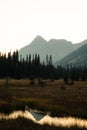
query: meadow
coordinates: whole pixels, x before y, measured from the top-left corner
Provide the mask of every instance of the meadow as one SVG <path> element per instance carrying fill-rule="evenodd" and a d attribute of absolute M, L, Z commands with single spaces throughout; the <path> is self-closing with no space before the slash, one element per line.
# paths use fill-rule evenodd
<path fill-rule="evenodd" d="M 65 84 L 63 80 L 42 80 L 36 79 L 33 81 L 32 81 L 28 79 L 22 79 L 18 80 L 12 79 L 0 79 L 0 113 L 5 113 L 7 114 L 15 110 L 25 110 L 25 106 L 27 106 L 30 108 L 40 110 L 46 112 L 50 112 L 50 115 L 55 117 L 55 116 L 59 117 L 72 116 L 72 117 L 85 118 L 87 119 L 87 81 L 74 81 L 73 85 L 70 80 L 69 84 Z M 75 127 L 67 128 L 51 126 L 47 125 L 43 125 L 37 124 L 27 119 L 21 118 L 17 118 L 19 119 L 0 120 L 0 130 L 5 130 L 5 129 L 9 130 L 13 129 L 14 130 L 20 130 L 18 129 L 25 130 L 34 130 L 36 129 L 41 130 L 45 129 L 46 130 L 50 129 L 51 130 L 77 130 L 75 129 L 82 130 L 87 128 L 78 128 L 77 126 Z"/>
<path fill-rule="evenodd" d="M 36 109 L 47 112 L 51 112 L 51 116 L 57 116 L 59 117 L 70 116 L 83 118 L 87 118 L 87 81 L 74 81 L 74 85 L 73 83 L 72 85 L 70 81 L 68 84 L 65 84 L 63 80 L 46 80 L 40 81 L 37 79 L 34 80 L 32 84 L 31 81 L 27 79 L 16 80 L 14 79 L 1 79 L 0 82 L 0 112 L 7 113 L 9 113 L 15 110 L 25 110 L 25 106 L 28 106 L 29 108 Z"/>

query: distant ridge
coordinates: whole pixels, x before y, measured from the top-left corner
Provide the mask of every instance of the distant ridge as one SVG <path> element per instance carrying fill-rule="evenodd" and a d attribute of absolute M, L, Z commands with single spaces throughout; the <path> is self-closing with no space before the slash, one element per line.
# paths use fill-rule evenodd
<path fill-rule="evenodd" d="M 76 50 L 71 53 L 70 54 L 66 56 L 62 59 L 58 61 L 53 65 L 57 66 L 58 65 L 67 66 L 67 64 L 75 66 L 82 66 L 86 65 L 87 67 L 87 43 L 84 44 Z"/>
<path fill-rule="evenodd" d="M 77 49 L 86 44 L 87 44 L 87 39 L 79 43 L 76 43 L 75 45 L 76 50 Z"/>
<path fill-rule="evenodd" d="M 45 40 L 42 36 L 38 35 L 37 35 L 31 43 L 24 47 L 19 50 L 19 55 L 22 55 L 26 60 L 26 55 L 32 54 L 30 55 L 36 54 L 36 53 L 40 55 L 41 62 L 42 61 L 46 59 L 46 55 L 52 55 L 53 63 L 57 64 L 55 65 L 60 64 L 64 63 L 63 62 L 63 60 L 67 63 L 68 61 L 64 59 L 66 58 L 63 58 L 68 56 L 69 58 L 69 53 L 71 56 L 71 52 L 73 55 L 77 49 L 86 44 L 87 44 L 87 39 L 77 44 L 78 43 L 74 44 L 71 42 L 64 39 L 50 39 L 49 41 Z"/>
<path fill-rule="evenodd" d="M 44 38 L 39 35 L 30 43 L 30 44 L 20 49 L 19 54 L 20 55 L 22 55 L 25 59 L 27 54 L 31 54 L 32 55 L 36 53 L 40 55 L 41 61 L 45 60 L 47 54 L 50 55 L 52 55 L 53 61 L 54 62 L 58 61 L 59 60 L 70 53 L 74 50 L 74 45 L 70 42 L 66 40 L 62 39 L 52 39 L 47 42 Z"/>

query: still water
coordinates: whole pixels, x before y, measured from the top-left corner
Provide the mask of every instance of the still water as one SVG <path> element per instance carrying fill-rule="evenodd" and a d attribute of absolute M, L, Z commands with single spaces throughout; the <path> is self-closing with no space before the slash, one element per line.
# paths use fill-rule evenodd
<path fill-rule="evenodd" d="M 68 117 L 52 117 L 48 115 L 46 115 L 42 116 L 42 117 L 39 121 L 37 117 L 35 119 L 35 116 L 37 116 L 37 113 L 35 114 L 34 112 L 32 115 L 32 113 L 28 111 L 23 111 L 25 112 L 21 111 L 14 111 L 14 112 L 8 115 L 2 114 L 0 114 L 0 120 L 3 119 L 9 120 L 10 119 L 15 119 L 19 117 L 21 117 L 32 120 L 33 122 L 43 125 L 44 124 L 53 125 L 59 127 L 57 126 L 66 127 L 70 127 L 75 126 L 83 128 L 81 127 L 86 128 L 87 128 L 87 120 L 78 118 Z M 41 116 L 41 114 L 39 115 Z"/>

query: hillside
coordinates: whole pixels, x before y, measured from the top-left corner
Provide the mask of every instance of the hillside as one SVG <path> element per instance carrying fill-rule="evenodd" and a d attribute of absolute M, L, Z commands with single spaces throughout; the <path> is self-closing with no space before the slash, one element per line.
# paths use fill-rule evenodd
<path fill-rule="evenodd" d="M 76 49 L 77 49 L 86 44 L 87 44 L 87 39 L 79 43 L 74 44 L 75 48 Z"/>
<path fill-rule="evenodd" d="M 70 42 L 66 40 L 62 39 L 56 40 L 58 39 L 52 39 L 47 42 L 45 39 L 40 36 L 37 36 L 30 44 L 20 49 L 19 54 L 20 55 L 22 55 L 25 59 L 27 54 L 31 54 L 32 55 L 36 53 L 40 55 L 41 61 L 45 60 L 47 54 L 50 55 L 52 55 L 53 61 L 54 62 L 55 62 L 61 59 L 70 53 L 74 50 L 74 44 L 73 44 Z"/>
<path fill-rule="evenodd" d="M 59 65 L 66 66 L 68 64 L 77 65 L 75 66 L 80 66 L 87 65 L 87 44 L 86 44 L 82 46 L 81 47 L 74 51 L 70 54 L 65 57 L 59 61 L 55 63 L 55 66 Z"/>

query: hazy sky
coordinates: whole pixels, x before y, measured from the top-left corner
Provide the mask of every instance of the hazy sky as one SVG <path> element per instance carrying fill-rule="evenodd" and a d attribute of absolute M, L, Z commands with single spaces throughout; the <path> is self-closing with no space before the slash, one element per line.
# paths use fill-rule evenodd
<path fill-rule="evenodd" d="M 0 51 L 8 51 L 18 49 L 30 43 L 37 35 L 41 35 L 43 37 L 47 40 L 51 39 L 52 38 L 61 39 L 65 39 L 73 42 L 76 43 L 81 41 L 87 39 L 87 0 L 0 0 Z"/>

